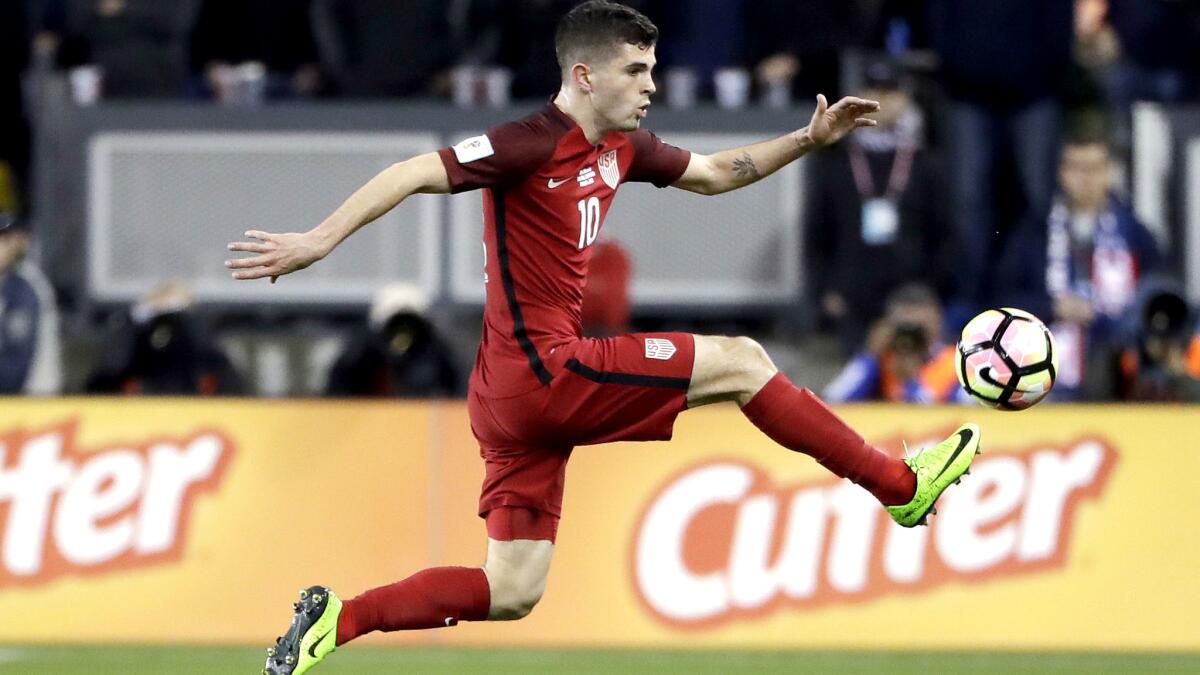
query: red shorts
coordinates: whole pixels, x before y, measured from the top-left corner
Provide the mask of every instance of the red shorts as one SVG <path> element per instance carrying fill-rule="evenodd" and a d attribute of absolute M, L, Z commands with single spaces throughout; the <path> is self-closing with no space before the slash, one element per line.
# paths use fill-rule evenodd
<path fill-rule="evenodd" d="M 669 440 L 676 417 L 685 409 L 694 360 L 694 338 L 688 333 L 647 333 L 599 339 L 582 339 L 557 347 L 544 362 L 554 377 L 549 384 L 532 392 L 509 398 L 488 398 L 471 391 L 468 396 L 468 408 L 473 431 L 485 462 L 485 475 L 478 513 L 487 520 L 489 535 L 494 539 L 554 539 L 562 503 L 566 465 L 574 446 L 623 441 Z"/>

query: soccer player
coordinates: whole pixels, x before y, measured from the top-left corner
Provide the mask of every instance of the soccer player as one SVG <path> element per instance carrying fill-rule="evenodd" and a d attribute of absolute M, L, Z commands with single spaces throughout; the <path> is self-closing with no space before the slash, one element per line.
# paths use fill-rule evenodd
<path fill-rule="evenodd" d="M 979 446 L 979 428 L 968 423 L 943 442 L 902 461 L 869 445 L 809 391 L 792 385 L 753 339 L 672 333 L 634 334 L 602 339 L 582 338 L 580 324 L 582 288 L 594 241 L 621 182 L 642 181 L 713 196 L 754 183 L 809 152 L 873 122 L 864 116 L 879 108 L 876 102 L 848 97 L 831 106 L 820 96 L 809 126 L 769 141 L 705 156 L 670 146 L 640 127 L 654 93 L 656 27 L 641 13 L 607 0 L 593 0 L 577 6 L 559 21 L 555 45 L 563 76 L 561 91 L 540 111 L 444 149 L 394 164 L 369 181 L 322 223 L 307 232 L 278 234 L 254 231 L 228 249 L 254 255 L 226 262 L 237 279 L 277 278 L 320 261 L 346 237 L 414 194 L 483 190 L 486 301 L 482 339 L 470 383 L 467 409 L 486 466 L 478 512 L 485 520 L 489 543 L 483 567 L 435 567 L 344 602 L 322 585 L 302 591 L 289 630 L 269 649 L 264 674 L 303 674 L 338 646 L 369 632 L 440 628 L 462 621 L 513 620 L 526 616 L 543 594 L 561 512 L 566 465 L 573 447 L 610 442 L 670 439 L 675 418 L 683 409 L 734 400 L 749 420 L 780 445 L 806 455 L 870 491 L 902 526 L 923 524 L 940 494 L 966 472 Z"/>

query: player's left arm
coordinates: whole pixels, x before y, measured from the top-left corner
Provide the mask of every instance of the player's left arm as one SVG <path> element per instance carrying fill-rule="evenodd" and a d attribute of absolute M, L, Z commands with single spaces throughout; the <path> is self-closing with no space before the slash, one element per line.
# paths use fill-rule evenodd
<path fill-rule="evenodd" d="M 693 153 L 684 174 L 671 186 L 702 194 L 714 195 L 740 188 L 758 181 L 813 150 L 836 142 L 856 128 L 876 125 L 875 121 L 863 116 L 879 109 L 879 102 L 853 97 L 845 97 L 830 107 L 824 95 L 818 95 L 816 109 L 808 126 L 772 140 L 707 155 Z"/>

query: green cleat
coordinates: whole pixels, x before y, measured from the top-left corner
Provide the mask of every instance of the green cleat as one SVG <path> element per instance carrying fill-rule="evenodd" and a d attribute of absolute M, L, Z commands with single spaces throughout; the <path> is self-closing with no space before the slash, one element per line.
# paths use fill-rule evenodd
<path fill-rule="evenodd" d="M 338 620 L 343 606 L 339 598 L 328 588 L 321 586 L 313 586 L 300 592 L 300 601 L 293 604 L 294 614 L 290 628 L 284 636 L 277 638 L 275 645 L 267 649 L 267 659 L 261 675 L 301 675 L 323 660 L 326 655 L 335 651 Z"/>
<path fill-rule="evenodd" d="M 947 487 L 960 481 L 962 476 L 967 473 L 975 456 L 979 454 L 980 432 L 977 425 L 969 423 L 961 426 L 946 440 L 934 446 L 921 450 L 916 455 L 903 459 L 916 475 L 916 489 L 912 500 L 906 504 L 886 507 L 888 512 L 897 523 L 904 527 L 927 525 L 929 515 L 935 514 L 934 504 Z"/>

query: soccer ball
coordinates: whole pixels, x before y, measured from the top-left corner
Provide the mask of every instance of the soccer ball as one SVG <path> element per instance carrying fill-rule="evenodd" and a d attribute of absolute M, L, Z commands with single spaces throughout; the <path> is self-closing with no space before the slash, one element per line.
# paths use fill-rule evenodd
<path fill-rule="evenodd" d="M 1002 308 L 988 310 L 975 317 L 964 327 L 957 348 L 955 363 L 958 378 L 965 391 L 983 405 L 1003 410 L 1024 410 L 1041 401 L 1050 391 L 1055 381 L 1058 369 L 1058 354 L 1053 336 L 1045 324 L 1032 314 L 1018 309 Z"/>

